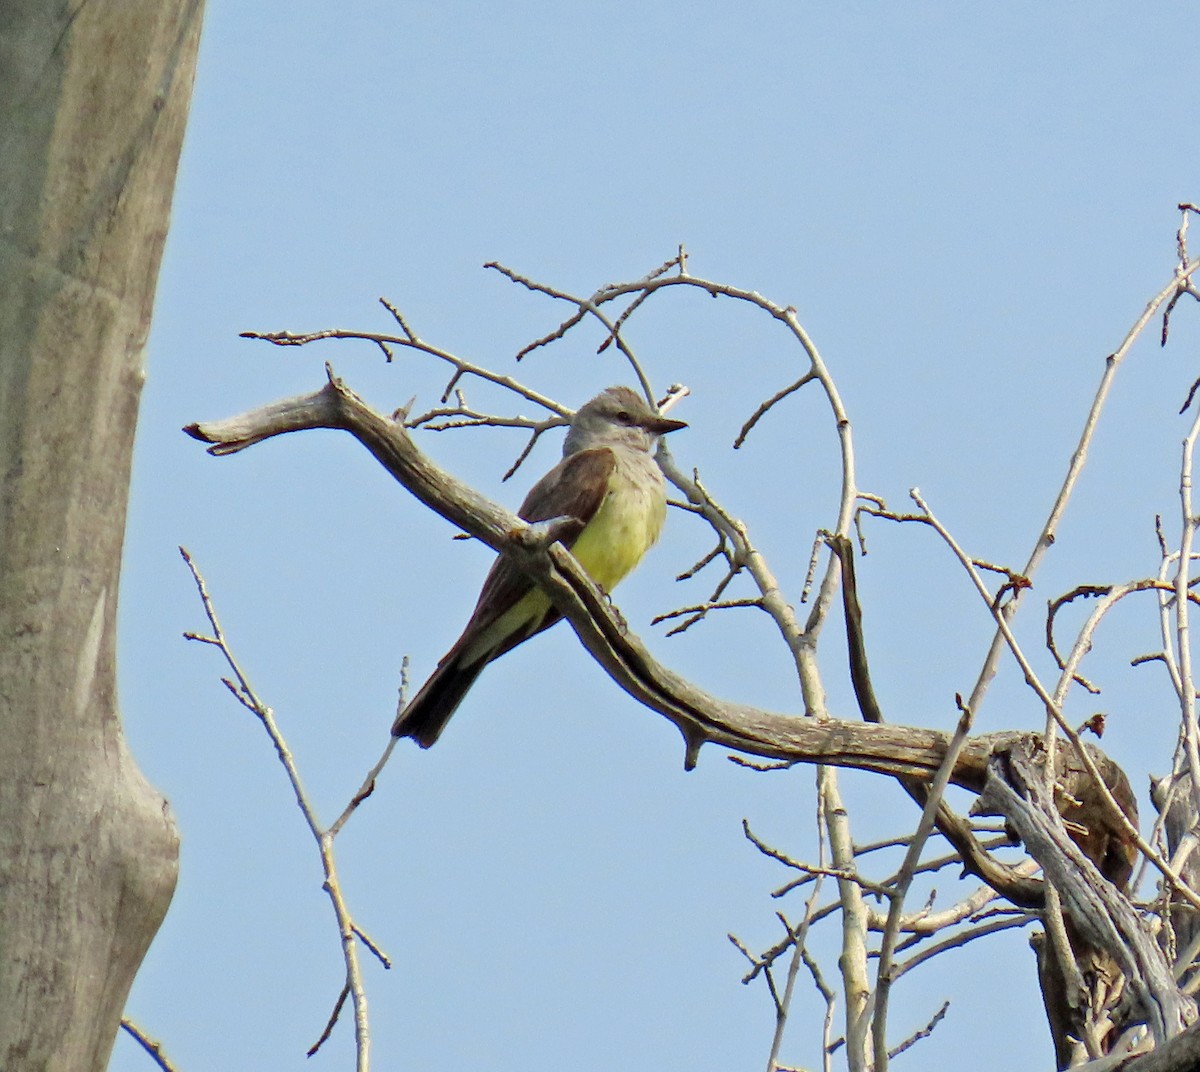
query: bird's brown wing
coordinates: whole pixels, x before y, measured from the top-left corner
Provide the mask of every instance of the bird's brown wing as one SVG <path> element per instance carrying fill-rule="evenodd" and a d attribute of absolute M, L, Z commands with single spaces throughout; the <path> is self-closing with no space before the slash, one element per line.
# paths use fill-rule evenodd
<path fill-rule="evenodd" d="M 615 460 L 614 452 L 607 447 L 580 451 L 566 457 L 532 487 L 518 511 L 518 516 L 532 524 L 560 517 L 574 517 L 585 525 L 599 508 L 606 495 Z M 485 581 L 473 615 L 464 634 L 481 632 L 511 608 L 529 591 L 531 583 L 526 575 L 505 556 L 499 555 Z M 547 627 L 560 617 L 552 611 L 534 630 L 516 637 L 496 652 L 497 656 L 529 636 Z"/>
<path fill-rule="evenodd" d="M 461 636 L 417 695 L 396 720 L 392 731 L 394 736 L 411 736 L 425 749 L 434 743 L 486 663 L 557 621 L 560 616 L 552 607 L 538 620 L 516 630 L 483 657 L 464 663 L 464 656 L 488 629 L 530 591 L 531 583 L 527 576 L 503 555 L 499 555 L 487 577 L 474 612 Z M 518 511 L 520 518 L 534 523 L 560 517 L 573 517 L 586 525 L 604 501 L 616 457 L 608 447 L 577 452 L 565 458 L 533 487 Z"/>
<path fill-rule="evenodd" d="M 599 508 L 607 492 L 616 457 L 612 448 L 602 447 L 575 452 L 564 458 L 531 488 L 518 511 L 518 516 L 532 524 L 562 516 L 574 517 L 586 523 Z"/>

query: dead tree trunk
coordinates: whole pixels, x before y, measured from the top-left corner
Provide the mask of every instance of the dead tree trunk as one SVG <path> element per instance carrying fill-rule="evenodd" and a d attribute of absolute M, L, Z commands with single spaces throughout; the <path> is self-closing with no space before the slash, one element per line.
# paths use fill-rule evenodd
<path fill-rule="evenodd" d="M 143 778 L 124 745 L 116 698 L 115 620 L 130 463 L 143 370 L 142 361 L 193 78 L 202 7 L 199 0 L 95 0 L 91 3 L 8 0 L 0 7 L 0 742 L 0 1069 L 99 1070 L 106 1067 L 131 981 L 168 907 L 177 875 L 177 835 L 164 801 Z"/>

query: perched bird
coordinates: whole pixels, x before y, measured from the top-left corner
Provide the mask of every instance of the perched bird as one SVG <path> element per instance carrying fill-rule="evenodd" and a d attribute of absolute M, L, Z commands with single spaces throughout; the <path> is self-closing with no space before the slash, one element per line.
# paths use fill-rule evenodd
<path fill-rule="evenodd" d="M 610 387 L 581 407 L 573 417 L 563 448 L 563 459 L 531 489 L 517 514 L 531 524 L 561 517 L 577 518 L 583 525 L 568 547 L 597 585 L 608 592 L 632 570 L 659 537 L 666 513 L 665 481 L 653 455 L 660 435 L 684 427 L 685 423 L 658 415 L 630 387 Z M 560 619 L 545 593 L 503 554 L 497 558 L 486 579 L 474 611 L 463 632 L 426 683 L 395 720 L 393 736 L 414 738 L 423 749 L 433 745 L 485 665 Z"/>

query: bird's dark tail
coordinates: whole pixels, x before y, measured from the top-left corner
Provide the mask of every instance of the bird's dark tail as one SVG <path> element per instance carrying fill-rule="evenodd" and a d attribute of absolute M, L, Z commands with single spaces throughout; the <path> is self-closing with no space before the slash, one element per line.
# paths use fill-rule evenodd
<path fill-rule="evenodd" d="M 468 666 L 462 666 L 453 652 L 442 663 L 413 699 L 407 704 L 394 723 L 391 735 L 397 737 L 411 737 L 423 748 L 429 748 L 437 739 L 488 661 L 482 659 Z"/>

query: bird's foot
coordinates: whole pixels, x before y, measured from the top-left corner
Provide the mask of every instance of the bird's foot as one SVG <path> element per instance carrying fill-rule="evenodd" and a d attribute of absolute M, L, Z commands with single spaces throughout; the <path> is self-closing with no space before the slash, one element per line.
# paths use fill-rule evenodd
<path fill-rule="evenodd" d="M 616 619 L 621 633 L 624 634 L 628 632 L 628 623 L 608 592 L 602 588 L 600 588 L 609 609 L 612 614 Z"/>

